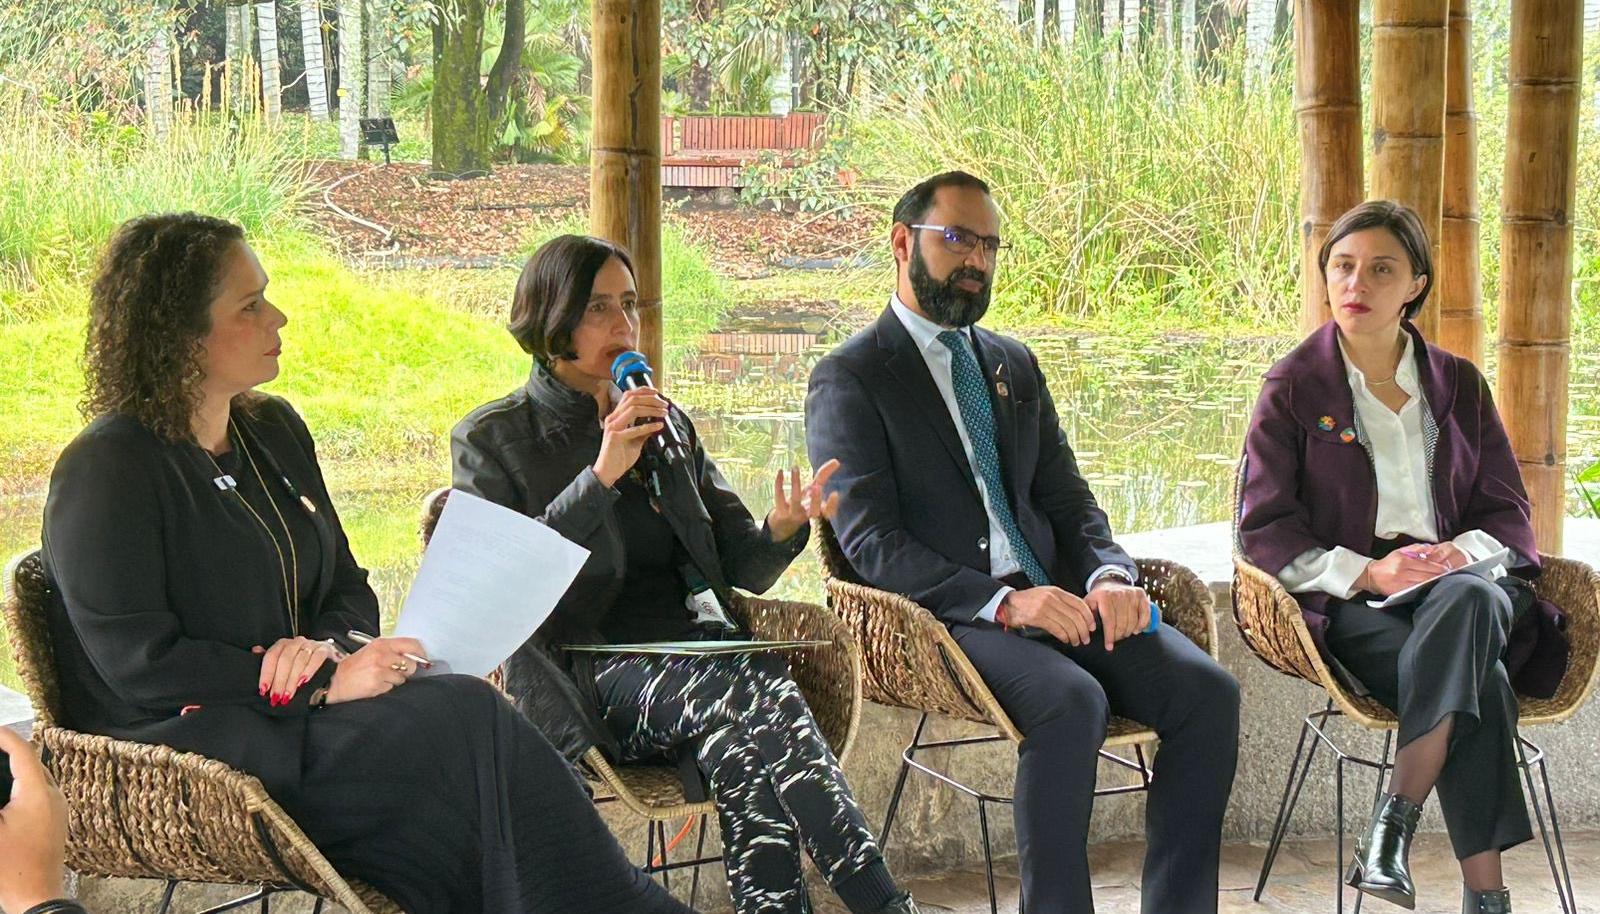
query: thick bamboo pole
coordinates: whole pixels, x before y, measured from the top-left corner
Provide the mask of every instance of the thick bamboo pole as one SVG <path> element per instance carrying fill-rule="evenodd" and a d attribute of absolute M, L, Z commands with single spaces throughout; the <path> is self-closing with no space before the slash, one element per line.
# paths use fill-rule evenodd
<path fill-rule="evenodd" d="M 1445 83 L 1449 0 L 1374 0 L 1372 86 L 1373 103 L 1371 197 L 1395 200 L 1415 208 L 1430 239 L 1435 265 L 1440 261 L 1444 143 Z M 1437 338 L 1438 304 L 1431 298 L 1416 323 L 1429 340 Z"/>
<path fill-rule="evenodd" d="M 1335 219 L 1363 200 L 1362 136 L 1360 115 L 1359 0 L 1296 0 L 1295 25 L 1296 81 L 1295 107 L 1299 124 L 1302 166 L 1301 193 L 1302 276 L 1301 329 L 1305 334 L 1323 324 L 1330 315 L 1324 281 L 1317 263 L 1317 254 Z"/>
<path fill-rule="evenodd" d="M 1582 0 L 1519 0 L 1512 4 L 1508 126 L 1502 205 L 1498 401 L 1532 504 L 1535 533 L 1542 552 L 1560 552 L 1564 514 L 1573 233 L 1583 14 Z"/>
<path fill-rule="evenodd" d="M 1480 263 L 1480 218 L 1477 182 L 1477 120 L 1473 106 L 1471 54 L 1471 17 L 1469 0 L 1450 0 L 1446 98 L 1444 172 L 1440 250 L 1436 291 L 1439 316 L 1437 343 L 1448 350 L 1483 366 L 1484 338 Z"/>
<path fill-rule="evenodd" d="M 594 234 L 625 246 L 633 256 L 640 314 L 640 347 L 659 377 L 662 369 L 660 96 L 660 0 L 593 0 L 592 27 L 594 59 L 591 172 L 591 229 Z"/>

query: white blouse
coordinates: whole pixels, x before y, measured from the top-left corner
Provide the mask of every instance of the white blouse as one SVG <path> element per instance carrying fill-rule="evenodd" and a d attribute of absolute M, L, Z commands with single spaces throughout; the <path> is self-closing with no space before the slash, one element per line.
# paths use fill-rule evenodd
<path fill-rule="evenodd" d="M 1385 540 L 1404 535 L 1429 544 L 1438 539 L 1423 416 L 1427 405 L 1422 395 L 1414 353 L 1414 340 L 1408 335 L 1406 345 L 1393 381 L 1410 397 L 1397 413 L 1382 403 L 1369 389 L 1365 377 L 1340 345 L 1362 432 L 1373 462 L 1378 497 L 1374 536 Z M 1332 549 L 1314 548 L 1301 554 L 1277 575 L 1281 583 L 1293 593 L 1324 592 L 1341 599 L 1351 599 L 1357 592 L 1355 584 L 1372 558 L 1340 545 Z M 1474 562 L 1500 551 L 1502 544 L 1482 530 L 1467 530 L 1450 541 Z M 1495 576 L 1505 573 L 1502 565 Z"/>

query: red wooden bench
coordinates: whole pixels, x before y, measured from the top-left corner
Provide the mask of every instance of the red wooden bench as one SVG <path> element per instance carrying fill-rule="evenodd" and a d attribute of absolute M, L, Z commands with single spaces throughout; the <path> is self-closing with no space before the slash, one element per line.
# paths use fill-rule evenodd
<path fill-rule="evenodd" d="M 696 188 L 741 187 L 742 170 L 765 152 L 792 152 L 817 147 L 820 143 L 825 115 L 813 113 L 793 113 L 782 116 L 664 116 L 661 120 L 662 188 Z"/>

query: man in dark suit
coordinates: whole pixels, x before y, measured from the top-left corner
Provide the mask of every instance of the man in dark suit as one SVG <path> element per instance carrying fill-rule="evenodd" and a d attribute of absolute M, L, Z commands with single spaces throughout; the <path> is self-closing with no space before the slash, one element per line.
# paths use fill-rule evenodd
<path fill-rule="evenodd" d="M 1151 725 L 1161 737 L 1146 813 L 1147 841 L 1141 908 L 1150 914 L 1216 912 L 1221 823 L 1235 772 L 1239 687 L 1208 655 L 1169 625 L 1147 632 L 1152 611 L 1133 562 L 1115 543 L 1108 523 L 1077 467 L 1036 360 L 1025 344 L 974 326 L 987 309 L 998 254 L 1000 217 L 985 183 L 960 171 L 932 177 L 905 194 L 895 209 L 891 236 L 898 286 L 882 316 L 821 360 L 811 376 L 806 406 L 807 443 L 813 465 L 838 458 L 833 488 L 843 494 L 834 524 L 842 550 L 858 576 L 874 586 L 909 596 L 942 619 L 1025 738 L 1019 749 L 1014 811 L 1026 910 L 1059 914 L 1093 911 L 1086 847 L 1097 760 L 1111 714 Z"/>

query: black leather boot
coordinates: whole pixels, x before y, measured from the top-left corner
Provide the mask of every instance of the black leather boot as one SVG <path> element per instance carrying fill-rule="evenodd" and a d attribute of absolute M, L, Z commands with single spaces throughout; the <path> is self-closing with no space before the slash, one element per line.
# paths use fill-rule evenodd
<path fill-rule="evenodd" d="M 1511 914 L 1512 909 L 1508 888 L 1483 892 L 1476 892 L 1464 886 L 1462 914 Z"/>
<path fill-rule="evenodd" d="M 909 894 L 903 894 L 896 900 L 874 912 L 874 914 L 921 914 L 919 909 Z"/>
<path fill-rule="evenodd" d="M 1421 815 L 1421 806 L 1397 795 L 1390 795 L 1385 800 L 1364 836 L 1357 841 L 1354 859 L 1347 875 L 1347 884 L 1365 893 L 1408 909 L 1415 908 L 1415 887 L 1409 872 L 1409 848 Z"/>

